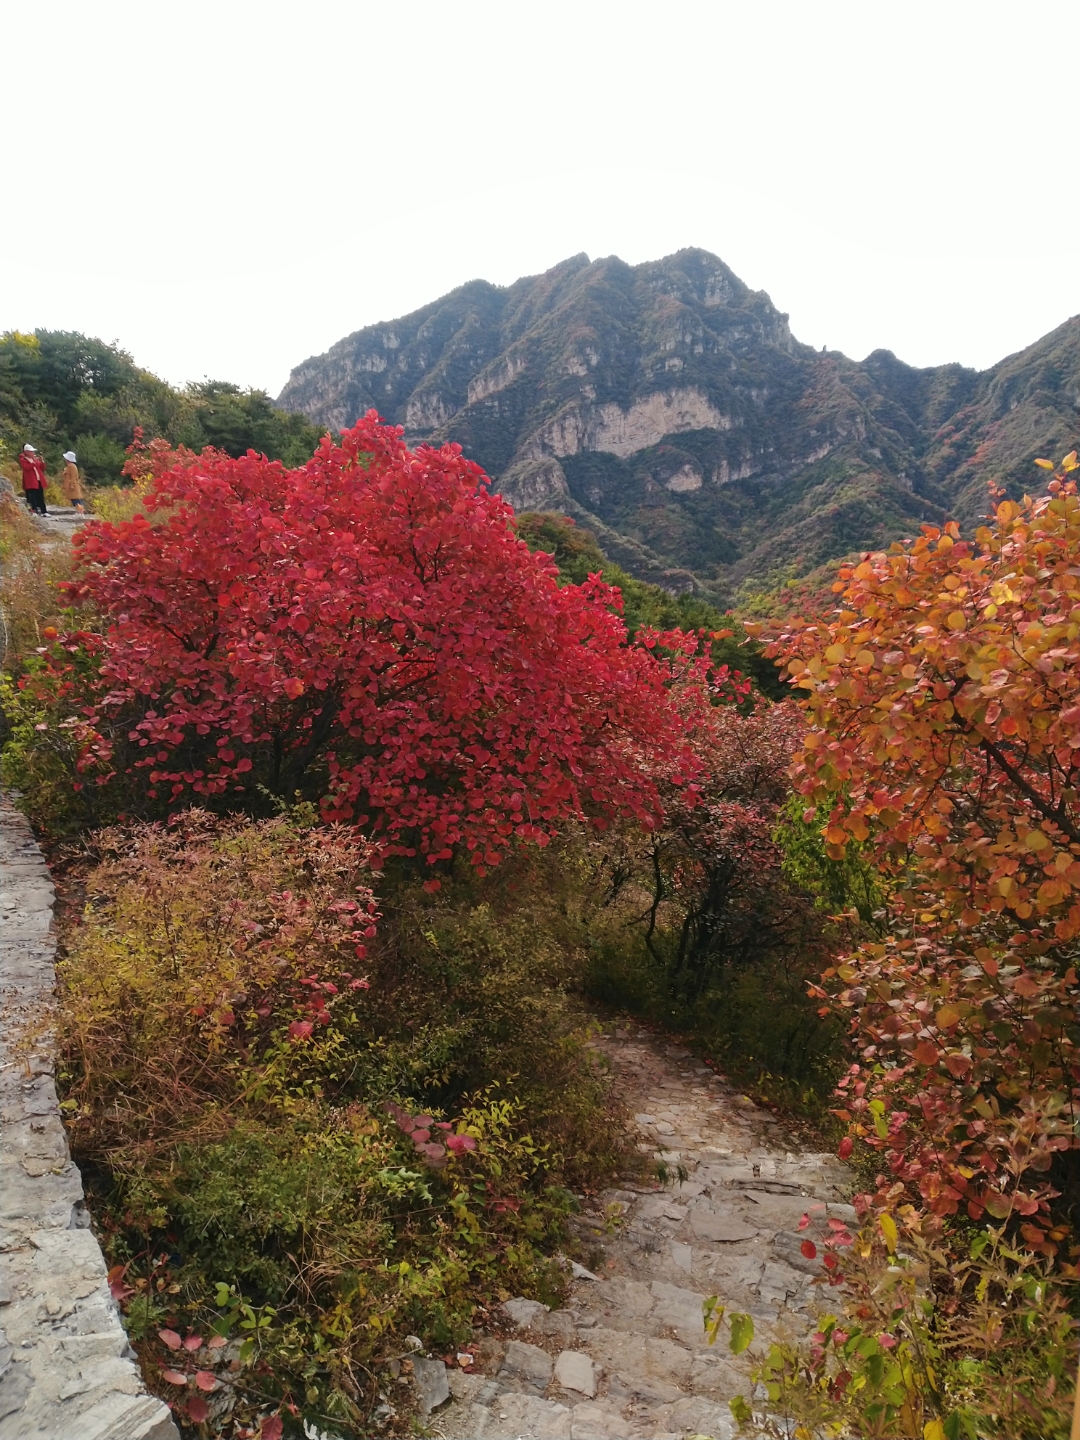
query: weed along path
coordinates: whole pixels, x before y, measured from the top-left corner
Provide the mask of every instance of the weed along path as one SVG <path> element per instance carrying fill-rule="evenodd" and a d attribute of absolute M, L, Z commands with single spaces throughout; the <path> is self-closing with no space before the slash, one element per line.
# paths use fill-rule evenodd
<path fill-rule="evenodd" d="M 833 1156 L 799 1151 L 775 1120 L 683 1050 L 636 1028 L 616 1028 L 600 1039 L 641 1133 L 641 1148 L 666 1164 L 672 1177 L 666 1186 L 634 1182 L 606 1192 L 574 1222 L 596 1278 L 577 1272 L 566 1309 L 553 1311 L 522 1297 L 505 1304 L 505 1334 L 481 1340 L 476 1374 L 420 1360 L 417 1377 L 422 1398 L 451 1397 L 428 1416 L 432 1432 L 449 1440 L 509 1440 L 546 1437 L 561 1440 L 681 1440 L 690 1435 L 729 1440 L 735 1430 L 727 1400 L 750 1392 L 747 1358 L 778 1335 L 805 1335 L 821 1289 L 810 1284 L 818 1262 L 804 1257 L 799 1246 L 823 1231 L 829 1217 L 854 1220 L 849 1169 Z M 723 1306 L 752 1316 L 756 1337 L 747 1356 L 732 1357 L 725 1332 L 713 1348 L 706 1343 L 703 1302 L 714 1294 Z M 811 1213 L 810 1230 L 798 1231 L 800 1217 Z"/>

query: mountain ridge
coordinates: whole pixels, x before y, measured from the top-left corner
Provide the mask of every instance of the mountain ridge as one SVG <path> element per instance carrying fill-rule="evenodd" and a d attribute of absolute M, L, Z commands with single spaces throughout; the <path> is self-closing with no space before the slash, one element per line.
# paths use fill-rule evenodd
<path fill-rule="evenodd" d="M 518 510 L 562 510 L 594 530 L 604 551 L 634 574 L 673 589 L 699 589 L 721 600 L 890 540 L 951 516 L 969 526 L 986 508 L 988 479 L 1015 491 L 1031 484 L 1034 456 L 1070 448 L 1080 427 L 1080 319 L 1073 318 L 1026 349 L 982 373 L 956 364 L 916 369 L 881 349 L 858 362 L 799 343 L 766 292 L 750 290 L 715 254 L 691 248 L 639 266 L 576 254 L 544 273 L 501 287 L 476 279 L 400 319 L 366 327 L 295 368 L 277 403 L 318 423 L 341 429 L 371 407 L 405 428 L 408 443 L 458 441 Z"/>

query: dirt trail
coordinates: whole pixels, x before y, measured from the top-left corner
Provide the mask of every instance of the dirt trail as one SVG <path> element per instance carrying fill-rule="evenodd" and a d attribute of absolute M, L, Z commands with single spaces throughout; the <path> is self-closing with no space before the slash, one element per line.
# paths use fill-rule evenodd
<path fill-rule="evenodd" d="M 478 1374 L 441 1370 L 441 1362 L 419 1362 L 420 1391 L 434 1401 L 448 1383 L 452 1399 L 428 1418 L 434 1433 L 455 1440 L 622 1440 L 682 1440 L 689 1434 L 728 1440 L 734 1431 L 727 1399 L 750 1390 L 745 1366 L 731 1357 L 723 1340 L 710 1350 L 703 1330 L 703 1300 L 714 1293 L 727 1308 L 752 1314 L 757 1334 L 753 1351 L 779 1333 L 806 1334 L 817 1295 L 811 1281 L 816 1264 L 801 1255 L 800 1217 L 810 1210 L 813 1237 L 831 1216 L 852 1220 L 850 1172 L 835 1156 L 801 1151 L 773 1118 L 681 1049 L 636 1028 L 618 1028 L 599 1042 L 613 1063 L 619 1087 L 641 1130 L 641 1149 L 668 1164 L 676 1178 L 664 1188 L 633 1183 L 600 1196 L 595 1209 L 576 1217 L 578 1232 L 596 1258 L 596 1278 L 576 1277 L 566 1309 L 550 1312 L 532 1300 L 513 1300 L 504 1308 L 517 1328 L 513 1341 L 484 1340 Z"/>

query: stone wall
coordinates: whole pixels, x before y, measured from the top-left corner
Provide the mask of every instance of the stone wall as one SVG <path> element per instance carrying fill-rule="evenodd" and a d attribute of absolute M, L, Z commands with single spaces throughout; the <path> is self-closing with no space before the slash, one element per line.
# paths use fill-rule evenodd
<path fill-rule="evenodd" d="M 146 1391 L 110 1291 L 102 1252 L 89 1226 L 80 1176 L 70 1157 L 57 1103 L 50 1036 L 45 1028 L 54 985 L 53 888 L 47 867 L 24 817 L 4 798 L 0 798 L 0 1440 L 179 1440 L 168 1406 Z"/>

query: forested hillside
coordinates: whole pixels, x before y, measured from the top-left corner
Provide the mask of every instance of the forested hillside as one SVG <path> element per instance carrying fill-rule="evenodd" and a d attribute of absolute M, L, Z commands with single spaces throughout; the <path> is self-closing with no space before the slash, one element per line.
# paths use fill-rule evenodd
<path fill-rule="evenodd" d="M 291 464 L 303 463 L 323 432 L 298 415 L 277 411 L 264 391 L 246 390 L 228 382 L 204 381 L 179 390 L 137 366 L 130 355 L 113 345 L 73 332 L 39 330 L 30 335 L 12 331 L 0 336 L 0 461 L 9 460 L 29 441 L 43 453 L 50 469 L 57 468 L 63 451 L 74 448 L 85 476 L 93 483 L 117 482 L 136 428 L 141 427 L 147 439 L 159 437 L 197 451 L 210 444 L 236 456 L 251 448 Z"/>
<path fill-rule="evenodd" d="M 564 510 L 592 528 L 609 558 L 671 589 L 700 588 L 723 603 L 843 557 L 955 517 L 968 530 L 989 510 L 988 481 L 1023 494 L 1036 456 L 1066 452 L 1079 438 L 1080 320 L 1074 319 L 1023 352 L 982 373 L 955 365 L 915 370 L 884 350 L 859 363 L 800 344 L 766 294 L 749 290 L 715 255 L 687 249 L 663 260 L 631 267 L 614 257 L 591 262 L 582 254 L 504 289 L 476 280 L 408 316 L 364 329 L 297 367 L 277 402 L 321 425 L 348 426 L 370 407 L 405 427 L 409 441 L 454 439 L 487 470 L 516 509 Z"/>

